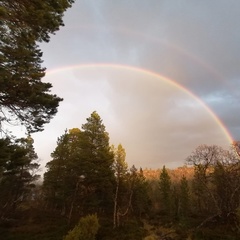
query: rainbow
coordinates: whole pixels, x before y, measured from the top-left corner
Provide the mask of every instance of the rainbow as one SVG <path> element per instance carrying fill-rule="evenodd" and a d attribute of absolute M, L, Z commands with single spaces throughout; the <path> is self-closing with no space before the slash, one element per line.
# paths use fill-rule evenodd
<path fill-rule="evenodd" d="M 229 143 L 233 143 L 233 139 L 231 135 L 225 126 L 222 122 L 216 115 L 209 106 L 206 105 L 206 103 L 188 89 L 181 85 L 175 81 L 160 74 L 152 71 L 141 68 L 140 68 L 133 66 L 119 64 L 105 63 L 93 63 L 89 64 L 83 64 L 64 66 L 57 68 L 52 69 L 47 71 L 46 76 L 56 73 L 69 70 L 80 69 L 105 69 L 103 68 L 118 70 L 124 70 L 145 74 L 151 77 L 154 77 L 161 81 L 162 81 L 172 86 L 177 88 L 192 98 L 202 106 L 216 123 L 224 134 L 229 142 Z"/>

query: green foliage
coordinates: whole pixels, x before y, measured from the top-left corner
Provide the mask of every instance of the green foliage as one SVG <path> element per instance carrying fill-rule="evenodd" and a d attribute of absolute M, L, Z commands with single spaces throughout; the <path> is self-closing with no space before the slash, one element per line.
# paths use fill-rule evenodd
<path fill-rule="evenodd" d="M 98 220 L 97 215 L 87 215 L 86 217 L 82 217 L 79 222 L 63 239 L 64 240 L 94 240 L 100 226 Z"/>
<path fill-rule="evenodd" d="M 127 189 L 126 182 L 127 184 L 127 176 L 128 166 L 125 160 L 126 154 L 125 150 L 120 143 L 117 148 L 118 149 L 114 149 L 114 146 L 112 146 L 112 150 L 114 153 L 114 159 L 113 168 L 115 175 L 115 188 L 114 199 L 113 218 L 113 228 L 115 228 L 120 224 L 119 221 L 119 209 L 122 207 L 125 196 Z"/>
<path fill-rule="evenodd" d="M 76 213 L 74 209 L 80 210 L 86 213 L 89 211 L 95 211 L 95 212 L 104 210 L 112 213 L 113 200 L 112 202 L 114 175 L 112 167 L 113 161 L 113 153 L 109 145 L 109 138 L 101 119 L 97 113 L 93 112 L 90 118 L 87 119 L 87 123 L 83 125 L 83 130 L 75 128 L 65 132 L 58 140 L 56 149 L 51 155 L 53 159 L 49 162 L 47 164 L 48 171 L 44 174 L 44 191 L 47 201 L 63 213 L 71 218 L 72 213 Z"/>
<path fill-rule="evenodd" d="M 188 182 L 185 176 L 183 176 L 180 182 L 180 190 L 179 194 L 180 206 L 179 212 L 180 210 L 180 215 L 182 219 L 186 219 L 186 218 L 190 213 L 190 191 L 189 187 Z"/>
<path fill-rule="evenodd" d="M 25 125 L 29 132 L 42 131 L 44 124 L 49 122 L 52 117 L 56 114 L 59 103 L 62 99 L 53 94 L 49 93 L 52 86 L 50 83 L 45 83 L 41 81 L 45 74 L 45 68 L 41 67 L 42 59 L 41 61 L 42 53 L 37 44 L 40 41 L 49 41 L 50 35 L 59 29 L 59 26 L 63 25 L 62 19 L 64 11 L 71 6 L 73 0 L 55 0 L 51 1 L 27 0 L 14 0 L 10 1 L 1 1 L 0 16 L 0 90 L 0 115 L 1 131 L 5 130 L 3 124 L 4 122 L 13 123 L 17 122 Z"/>
<path fill-rule="evenodd" d="M 117 148 L 118 149 L 113 149 L 115 158 L 114 157 L 114 162 L 113 167 L 115 174 L 115 191 L 114 198 L 113 221 L 113 228 L 119 227 L 125 224 L 125 219 L 131 215 L 136 216 L 141 219 L 142 214 L 147 212 L 149 201 L 147 190 L 147 183 L 143 174 L 142 168 L 139 172 L 134 165 L 128 170 L 128 166 L 125 160 L 126 154 L 125 150 L 120 143 Z"/>
<path fill-rule="evenodd" d="M 33 182 L 39 178 L 35 171 L 39 168 L 38 159 L 33 147 L 33 141 L 30 136 L 25 139 L 24 138 L 13 140 L 9 138 L 0 139 L 0 190 L 1 194 L 0 203 L 0 212 L 2 216 L 10 214 L 11 212 L 15 210 L 17 206 L 25 200 L 31 197 L 31 191 L 34 186 Z"/>
<path fill-rule="evenodd" d="M 85 175 L 85 179 L 89 186 L 95 186 L 95 197 L 99 199 L 100 203 L 104 205 L 112 198 L 113 192 L 114 173 L 112 168 L 114 160 L 114 155 L 110 148 L 109 139 L 109 134 L 106 132 L 105 127 L 99 115 L 94 111 L 88 119 L 87 117 L 87 122 L 84 124 L 82 126 L 84 138 L 84 147 L 85 158 L 88 164 L 89 170 Z"/>
<path fill-rule="evenodd" d="M 139 172 L 137 174 L 133 188 L 133 194 L 132 205 L 133 211 L 135 215 L 136 216 L 141 219 L 144 215 L 146 217 L 148 214 L 150 208 L 151 202 L 148 193 L 148 189 L 149 187 L 145 177 L 144 176 L 142 169 L 140 168 Z"/>
<path fill-rule="evenodd" d="M 125 150 L 121 144 L 119 144 L 117 148 L 118 149 L 113 149 L 114 153 L 114 162 L 113 166 L 116 177 L 117 180 L 119 181 L 123 180 L 124 182 L 124 177 L 126 176 L 128 169 L 128 165 L 126 161 L 126 154 Z"/>
<path fill-rule="evenodd" d="M 5 239 L 59 239 L 66 234 L 65 240 L 85 239 L 126 240 L 167 238 L 167 239 L 239 239 L 239 211 L 240 177 L 238 156 L 229 151 L 224 151 L 215 147 L 204 146 L 195 151 L 189 159 L 194 166 L 193 168 L 188 168 L 189 175 L 185 174 L 180 168 L 176 170 L 167 170 L 164 165 L 162 171 L 155 171 L 156 178 L 146 182 L 145 173 L 140 167 L 139 171 L 134 165 L 129 169 L 125 160 L 126 152 L 120 144 L 117 149 L 109 148 L 109 138 L 101 119 L 95 111 L 84 125 L 83 130 L 76 128 L 66 131 L 58 140 L 57 146 L 52 155 L 52 160 L 47 164 L 48 170 L 44 176 L 43 192 L 46 198 L 41 200 L 41 187 L 33 192 L 30 186 L 34 178 L 27 178 L 35 175 L 37 157 L 32 146 L 32 138 L 15 140 L 5 139 L 0 139 L 0 186 L 1 194 L 0 203 L 2 208 L 0 224 L 0 234 L 6 236 Z M 149 196 L 151 189 L 159 199 L 151 197 L 154 201 L 158 200 L 160 208 L 156 205 L 149 207 L 151 203 Z M 13 215 L 15 219 L 8 220 L 6 211 L 11 212 L 15 207 L 17 211 Z M 97 211 L 100 221 L 101 229 L 96 215 L 87 215 Z M 76 226 L 66 235 L 68 226 Z M 77 218 L 85 215 L 77 225 Z M 49 213 L 49 220 L 42 217 Z M 38 211 L 34 217 L 34 210 L 38 207 Z M 58 225 L 59 220 L 65 221 Z M 24 172 L 31 172 L 30 176 Z M 32 197 L 31 201 L 24 201 Z"/>
<path fill-rule="evenodd" d="M 81 131 L 78 129 L 72 129 L 68 131 L 70 132 L 65 131 L 63 135 L 59 137 L 57 142 L 57 146 L 54 151 L 51 155 L 53 159 L 52 161 L 48 162 L 46 166 L 48 170 L 44 175 L 43 189 L 47 200 L 50 204 L 54 205 L 58 209 L 62 209 L 66 204 L 70 205 L 71 198 L 73 195 L 77 184 L 80 178 L 79 178 L 83 173 L 81 157 Z"/>
<path fill-rule="evenodd" d="M 204 145 L 197 148 L 191 156 L 187 160 L 188 164 L 193 164 L 195 169 L 194 182 L 193 188 L 196 202 L 195 203 L 195 213 L 198 214 L 200 213 L 205 217 L 199 227 L 204 227 L 214 222 L 221 224 L 229 224 L 237 230 L 238 222 L 236 214 L 237 209 L 240 204 L 239 193 L 240 195 L 240 177 L 239 159 L 235 151 L 224 151 L 221 147 Z"/>
<path fill-rule="evenodd" d="M 160 191 L 160 195 L 162 207 L 165 212 L 167 215 L 171 214 L 171 179 L 164 165 L 163 168 L 160 174 L 159 185 Z"/>
<path fill-rule="evenodd" d="M 14 215 L 14 219 L 6 219 L 5 221 L 1 218 L 0 225 L 0 236 L 5 240 L 57 240 L 62 239 L 64 235 L 68 232 L 68 225 L 66 220 L 67 219 L 52 213 L 48 213 L 44 211 L 40 206 L 35 203 L 35 207 L 28 211 L 19 211 Z"/>

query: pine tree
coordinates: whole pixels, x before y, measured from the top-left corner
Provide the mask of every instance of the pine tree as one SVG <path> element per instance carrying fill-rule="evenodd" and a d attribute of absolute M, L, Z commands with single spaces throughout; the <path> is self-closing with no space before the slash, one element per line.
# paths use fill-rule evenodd
<path fill-rule="evenodd" d="M 185 221 L 188 216 L 189 216 L 190 210 L 190 191 L 189 187 L 188 182 L 185 176 L 182 176 L 182 178 L 180 182 L 179 201 L 180 199 L 180 218 L 184 219 Z"/>
<path fill-rule="evenodd" d="M 41 81 L 45 74 L 45 68 L 41 67 L 42 59 L 42 53 L 37 43 L 41 41 L 49 41 L 51 34 L 58 30 L 63 23 L 62 19 L 64 11 L 71 6 L 74 0 L 55 0 L 51 1 L 29 0 L 13 0 L 9 1 L 1 1 L 0 8 L 0 89 L 0 122 L 2 131 L 5 131 L 4 122 L 24 124 L 29 132 L 34 132 L 43 130 L 43 125 L 49 122 L 52 117 L 56 114 L 59 102 L 63 100 L 54 94 L 50 94 L 50 90 L 52 86 L 50 83 L 45 83 Z"/>
<path fill-rule="evenodd" d="M 88 187 L 93 189 L 92 197 L 89 199 L 89 203 L 98 208 L 98 210 L 103 209 L 108 212 L 113 203 L 112 198 L 114 190 L 114 173 L 113 169 L 114 155 L 109 144 L 109 134 L 106 132 L 104 124 L 103 125 L 102 120 L 95 110 L 88 119 L 87 117 L 87 122 L 82 125 L 84 136 L 84 145 L 83 145 L 85 156 L 85 161 L 88 165 L 88 171 L 85 175 L 85 181 L 88 185 Z"/>
<path fill-rule="evenodd" d="M 159 184 L 160 190 L 160 195 L 162 207 L 165 214 L 170 215 L 171 215 L 171 180 L 169 175 L 164 165 L 163 168 L 160 174 Z"/>
<path fill-rule="evenodd" d="M 37 174 L 37 170 L 39 167 L 37 154 L 35 152 L 33 146 L 33 141 L 30 136 L 27 138 L 23 138 L 14 140 L 9 138 L 0 139 L 0 190 L 1 194 L 0 203 L 0 212 L 2 216 L 14 212 L 17 207 L 23 202 L 29 198 L 31 194 L 31 190 L 34 186 L 34 182 L 40 177 Z"/>
<path fill-rule="evenodd" d="M 71 219 L 72 213 L 77 209 L 83 213 L 89 213 L 89 211 L 97 211 L 101 212 L 106 211 L 110 213 L 113 202 L 113 186 L 114 182 L 113 161 L 114 156 L 109 145 L 109 138 L 101 119 L 99 115 L 95 112 L 87 119 L 87 123 L 82 126 L 83 130 L 75 128 L 65 132 L 58 140 L 56 149 L 51 155 L 53 159 L 49 162 L 47 164 L 48 171 L 44 174 L 44 190 L 48 201 L 52 203 L 52 206 L 55 206 Z"/>
<path fill-rule="evenodd" d="M 58 138 L 57 146 L 51 155 L 52 160 L 46 164 L 47 171 L 44 175 L 44 184 L 43 182 L 44 191 L 47 201 L 53 206 L 57 207 L 57 209 L 61 210 L 64 215 L 69 211 L 71 203 L 73 200 L 78 183 L 84 171 L 81 167 L 83 166 L 82 159 L 81 142 L 82 138 L 82 134 L 80 129 L 75 128 L 68 131 L 66 130 L 64 134 Z"/>
<path fill-rule="evenodd" d="M 140 168 L 137 174 L 136 180 L 135 180 L 132 204 L 133 211 L 135 215 L 135 216 L 141 219 L 142 217 L 142 215 L 147 214 L 149 211 L 150 199 L 148 193 L 148 184 L 144 175 L 143 172 L 142 168 Z"/>

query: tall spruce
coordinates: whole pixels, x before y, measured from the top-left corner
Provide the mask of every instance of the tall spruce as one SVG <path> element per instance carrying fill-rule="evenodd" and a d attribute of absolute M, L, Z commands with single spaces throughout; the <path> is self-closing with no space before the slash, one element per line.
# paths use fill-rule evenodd
<path fill-rule="evenodd" d="M 148 188 L 149 186 L 147 181 L 144 175 L 142 168 L 141 167 L 137 173 L 137 176 L 135 181 L 134 188 L 132 203 L 132 207 L 134 215 L 138 218 L 141 219 L 142 217 L 147 215 L 150 209 L 150 204 L 151 204 L 148 192 Z"/>
<path fill-rule="evenodd" d="M 190 213 L 190 191 L 188 181 L 185 176 L 182 176 L 180 183 L 179 199 L 180 203 L 180 210 L 179 208 L 180 214 L 180 218 L 182 218 L 182 220 L 186 220 Z"/>
<path fill-rule="evenodd" d="M 92 205 L 92 207 L 96 207 L 98 210 L 102 210 L 106 211 L 110 213 L 110 206 L 113 206 L 114 182 L 114 173 L 113 169 L 114 155 L 109 143 L 109 135 L 106 131 L 103 123 L 101 118 L 95 110 L 88 119 L 87 117 L 87 122 L 84 124 L 82 126 L 84 137 L 84 146 L 85 160 L 88 165 L 88 171 L 85 176 L 85 180 L 88 185 L 88 187 L 93 189 L 92 198 L 88 200 Z"/>
<path fill-rule="evenodd" d="M 162 207 L 161 207 L 165 214 L 167 215 L 171 215 L 171 179 L 164 165 L 160 174 L 159 182 L 160 194 L 161 203 Z"/>

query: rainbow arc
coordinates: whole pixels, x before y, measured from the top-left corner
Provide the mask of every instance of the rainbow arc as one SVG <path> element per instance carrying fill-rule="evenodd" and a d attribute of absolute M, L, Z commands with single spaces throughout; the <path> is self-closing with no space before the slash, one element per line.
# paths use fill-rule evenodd
<path fill-rule="evenodd" d="M 207 112 L 212 119 L 214 120 L 226 137 L 230 144 L 231 143 L 233 142 L 233 139 L 226 127 L 218 117 L 208 105 L 200 98 L 185 87 L 177 82 L 158 73 L 141 68 L 139 68 L 132 66 L 116 64 L 104 63 L 92 63 L 90 64 L 82 64 L 65 66 L 58 68 L 48 70 L 46 76 L 56 73 L 65 71 L 69 70 L 86 69 L 90 69 L 94 70 L 101 69 L 124 70 L 125 71 L 136 72 L 140 74 L 145 74 L 151 77 L 153 77 L 170 85 L 178 89 L 183 92 L 189 96 L 202 106 Z"/>

